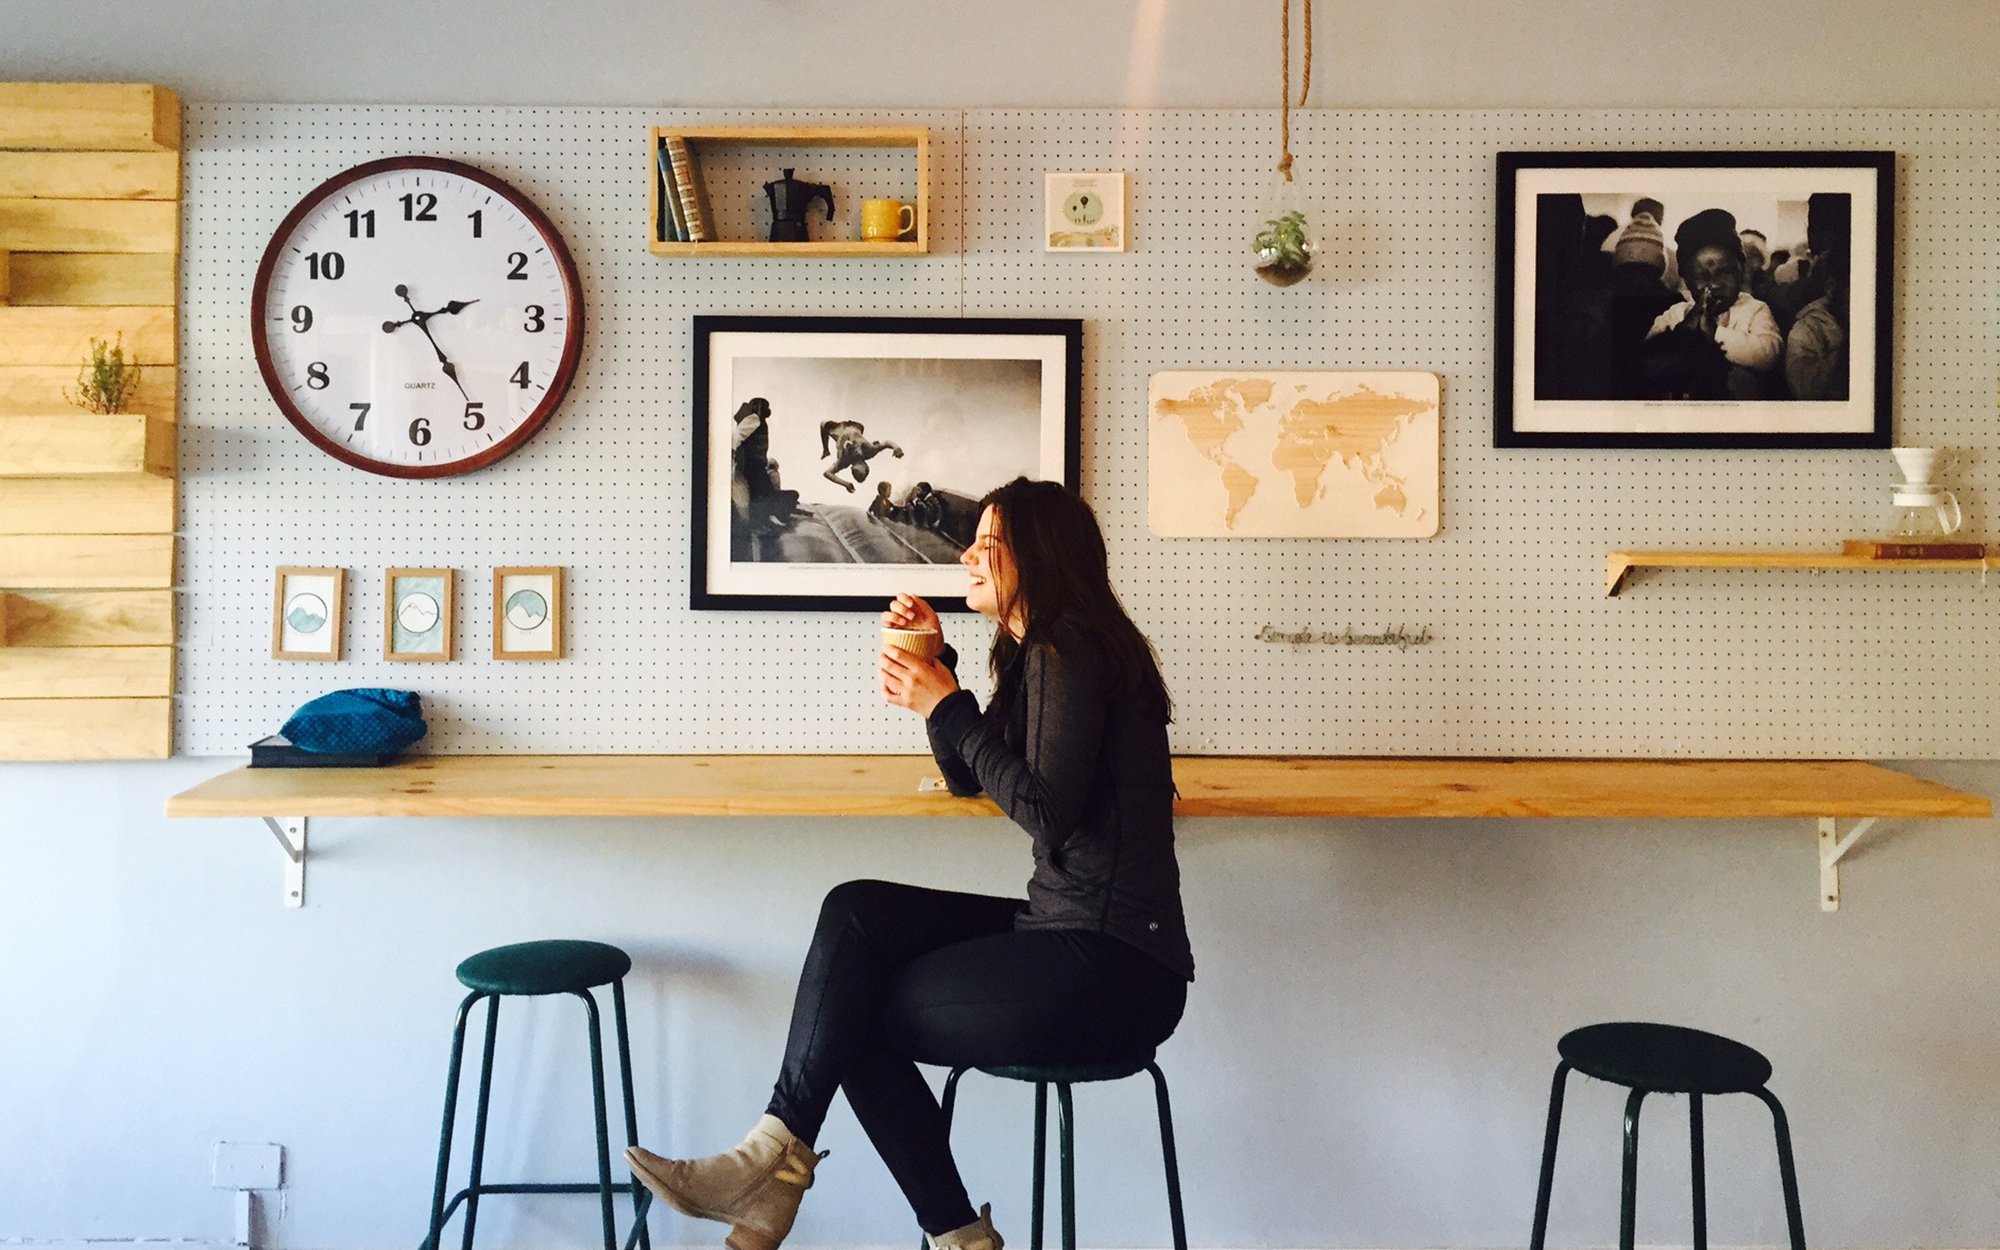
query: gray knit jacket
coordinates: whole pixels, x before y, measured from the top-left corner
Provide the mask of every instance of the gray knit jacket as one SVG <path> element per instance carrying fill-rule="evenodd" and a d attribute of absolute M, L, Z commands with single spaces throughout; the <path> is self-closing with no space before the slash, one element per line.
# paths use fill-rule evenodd
<path fill-rule="evenodd" d="M 1034 867 L 1016 929 L 1093 930 L 1116 936 L 1192 981 L 1194 966 L 1181 900 L 1173 833 L 1173 784 L 1166 726 L 1158 705 L 1139 692 L 1115 690 L 1102 648 L 1080 630 L 1058 626 L 1051 643 L 1026 644 L 1000 681 L 1011 688 L 1011 708 L 1005 724 L 982 711 L 975 696 L 961 689 L 940 700 L 926 722 L 931 748 L 952 793 L 967 797 L 984 792 L 1032 837 Z M 941 658 L 955 673 L 957 656 L 949 647 Z"/>

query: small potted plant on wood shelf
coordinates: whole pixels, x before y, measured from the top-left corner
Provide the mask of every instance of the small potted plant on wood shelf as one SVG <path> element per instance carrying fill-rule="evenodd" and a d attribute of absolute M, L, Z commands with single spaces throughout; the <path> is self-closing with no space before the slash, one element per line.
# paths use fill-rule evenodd
<path fill-rule="evenodd" d="M 97 414 L 115 414 L 123 412 L 137 388 L 139 377 L 138 366 L 127 363 L 123 352 L 121 335 L 111 344 L 95 338 L 90 339 L 90 353 L 79 370 L 76 393 L 64 392 L 65 399 L 75 406 Z"/>

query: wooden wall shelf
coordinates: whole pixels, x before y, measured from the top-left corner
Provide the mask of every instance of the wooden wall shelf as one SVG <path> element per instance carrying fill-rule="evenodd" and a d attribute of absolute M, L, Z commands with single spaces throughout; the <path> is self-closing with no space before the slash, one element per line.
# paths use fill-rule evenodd
<path fill-rule="evenodd" d="M 928 253 L 928 198 L 929 136 L 928 128 L 884 126 L 867 127 L 827 126 L 810 127 L 744 126 L 652 127 L 646 152 L 651 163 L 662 138 L 671 136 L 686 140 L 693 149 L 700 176 L 702 169 L 703 148 L 742 146 L 909 149 L 914 159 L 916 192 L 913 240 L 872 242 L 855 239 L 783 243 L 752 239 L 722 239 L 705 242 L 680 242 L 660 238 L 657 228 L 662 182 L 656 165 L 649 165 L 647 213 L 648 251 L 662 257 L 911 257 Z"/>
<path fill-rule="evenodd" d="M 1938 569 L 1984 572 L 1990 562 L 1980 559 L 1882 559 L 1833 553 L 1727 551 L 1616 551 L 1607 554 L 1606 596 L 1619 594 L 1632 570 L 1679 568 L 1805 570 L 1854 569 L 1877 570 Z"/>
<path fill-rule="evenodd" d="M 1869 763 L 1853 761 L 1720 761 L 1271 757 L 1185 757 L 1175 760 L 1179 815 L 1345 818 L 1810 818 L 1819 822 L 1821 906 L 1838 905 L 1838 860 L 1879 817 L 1980 818 L 1992 816 L 1991 801 Z M 380 769 L 234 769 L 168 799 L 168 817 L 261 817 L 287 851 L 287 903 L 302 901 L 306 828 L 310 817 L 837 816 L 994 817 L 1000 812 L 989 800 L 957 798 L 935 788 L 936 764 L 927 756 L 515 756 L 420 756 Z M 1835 823 L 1842 818 L 1861 821 L 1841 837 Z"/>
<path fill-rule="evenodd" d="M 0 83 L 0 610 L 0 760 L 161 758 L 171 753 L 178 264 L 181 173 L 179 98 L 171 90 L 148 85 Z M 69 402 L 92 339 L 119 344 L 138 377 L 122 413 L 105 415 L 83 412 Z"/>

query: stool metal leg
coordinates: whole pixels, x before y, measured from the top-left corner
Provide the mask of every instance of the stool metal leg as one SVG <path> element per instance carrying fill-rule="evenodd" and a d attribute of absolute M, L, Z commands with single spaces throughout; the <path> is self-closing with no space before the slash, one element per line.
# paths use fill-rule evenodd
<path fill-rule="evenodd" d="M 466 1204 L 462 1242 L 463 1250 L 472 1250 L 482 1175 L 484 1149 L 490 1102 L 491 1081 L 497 1024 L 497 1010 L 500 1000 L 497 995 L 489 995 L 487 1003 L 488 1012 L 483 1049 Z"/>
<path fill-rule="evenodd" d="M 1154 1081 L 1159 1114 L 1162 1148 L 1168 1193 L 1174 1250 L 1187 1250 L 1187 1243 L 1179 1179 L 1176 1145 L 1173 1133 L 1167 1085 L 1163 1074 L 1156 1063 L 1149 1062 L 1146 1066 Z"/>
<path fill-rule="evenodd" d="M 1544 1250 L 1545 1237 L 1566 1081 L 1571 1066 L 1566 1060 L 1558 1063 L 1553 1080 L 1530 1246 L 1530 1250 Z"/>
<path fill-rule="evenodd" d="M 590 1051 L 594 1120 L 598 1160 L 599 1190 L 604 1250 L 619 1250 L 615 1231 L 614 1188 L 611 1181 L 609 1161 L 609 1134 L 604 1082 L 604 1071 L 600 1019 L 594 997 L 587 991 L 574 991 L 586 1006 Z"/>
<path fill-rule="evenodd" d="M 1635 1087 L 1628 1098 L 1624 1119 L 1624 1141 L 1621 1196 L 1620 1231 L 1620 1250 L 1633 1250 L 1635 1235 L 1639 1114 L 1647 1091 Z"/>
<path fill-rule="evenodd" d="M 1787 1117 L 1779 1101 L 1767 1088 L 1760 1087 L 1752 1092 L 1768 1106 L 1772 1113 L 1788 1227 L 1791 1250 L 1806 1250 L 1793 1153 Z"/>
<path fill-rule="evenodd" d="M 1063 1217 L 1063 1250 L 1076 1250 L 1075 1187 L 1074 1164 L 1074 1120 L 1070 1085 L 1066 1082 L 1057 1084 L 1059 1120 L 1062 1213 Z"/>
<path fill-rule="evenodd" d="M 436 1250 L 441 1233 L 459 1082 L 462 1065 L 464 1037 L 470 1009 L 483 995 L 475 992 L 464 999 L 457 1013 L 449 1062 L 444 1107 L 442 1118 L 440 1147 L 428 1234 L 422 1250 Z"/>
<path fill-rule="evenodd" d="M 1035 1118 L 1033 1140 L 1034 1166 L 1031 1193 L 1031 1250 L 1043 1250 L 1046 1185 L 1046 1147 L 1047 1083 L 1038 1082 L 1036 1086 Z"/>
<path fill-rule="evenodd" d="M 1703 1115 L 1701 1094 L 1693 1092 L 1690 1096 L 1690 1135 L 1693 1236 L 1693 1250 L 1707 1250 L 1707 1236 Z"/>
<path fill-rule="evenodd" d="M 962 1067 L 952 1068 L 945 1084 L 941 1100 L 941 1106 L 948 1141 L 954 1115 L 955 1101 L 959 1081 L 969 1069 Z"/>
<path fill-rule="evenodd" d="M 622 1097 L 628 1146 L 637 1146 L 636 1106 L 625 997 L 621 978 L 612 982 L 615 1029 L 622 1083 Z M 633 1204 L 637 1245 L 643 1250 L 650 1250 L 650 1239 L 645 1220 L 646 1204 L 640 1195 L 650 1193 L 634 1178 L 629 1183 Z"/>

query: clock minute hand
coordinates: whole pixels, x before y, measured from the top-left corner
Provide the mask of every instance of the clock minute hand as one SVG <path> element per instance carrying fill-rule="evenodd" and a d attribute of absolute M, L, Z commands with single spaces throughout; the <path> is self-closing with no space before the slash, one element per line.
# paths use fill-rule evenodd
<path fill-rule="evenodd" d="M 430 343 L 444 373 L 460 391 L 463 398 L 470 404 L 469 396 L 458 377 L 456 368 L 439 346 L 428 328 L 427 321 L 438 312 L 427 313 L 417 310 L 409 296 L 407 284 L 398 284 L 394 291 L 410 308 L 412 315 L 407 321 L 399 323 L 384 322 L 384 330 L 388 331 L 401 324 L 415 324 Z"/>

